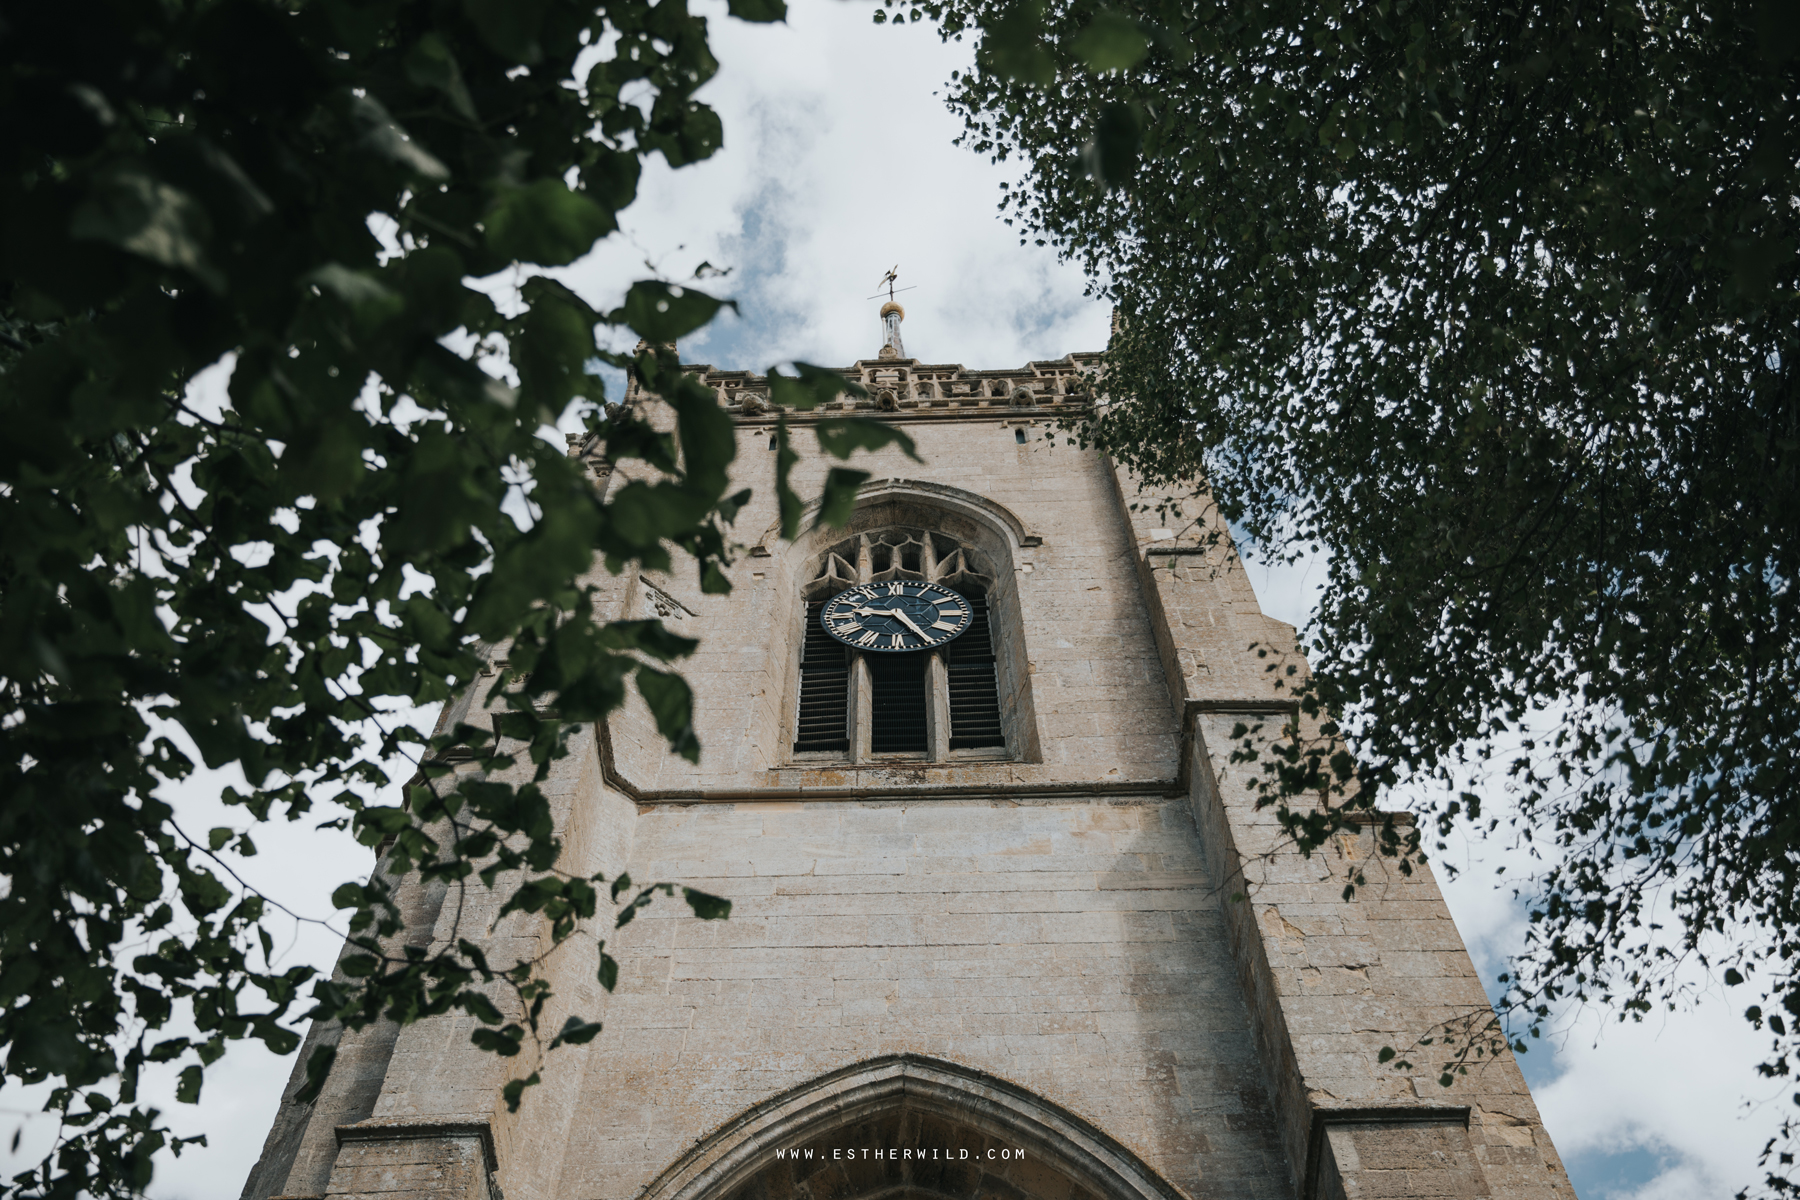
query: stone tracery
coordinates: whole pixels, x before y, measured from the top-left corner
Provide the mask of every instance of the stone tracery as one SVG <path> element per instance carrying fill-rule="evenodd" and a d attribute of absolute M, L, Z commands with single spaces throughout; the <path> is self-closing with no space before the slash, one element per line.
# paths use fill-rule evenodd
<path fill-rule="evenodd" d="M 994 573 L 979 551 L 946 535 L 905 527 L 895 527 L 844 539 L 820 553 L 817 571 L 802 589 L 806 600 L 824 599 L 860 582 L 881 582 L 898 578 L 937 582 L 967 592 L 973 589 L 984 595 L 993 585 Z M 865 577 L 859 568 L 864 550 L 868 552 L 869 570 Z"/>

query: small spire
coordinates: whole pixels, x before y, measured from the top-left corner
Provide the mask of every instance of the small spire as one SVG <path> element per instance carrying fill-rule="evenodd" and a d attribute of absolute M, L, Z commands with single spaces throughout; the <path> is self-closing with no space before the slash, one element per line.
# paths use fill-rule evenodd
<path fill-rule="evenodd" d="M 881 318 L 883 330 L 883 345 L 879 353 L 880 358 L 907 358 L 902 342 L 900 325 L 905 315 L 903 307 L 890 299 L 881 309 Z"/>
<path fill-rule="evenodd" d="M 878 356 L 882 359 L 908 358 L 901 339 L 900 325 L 906 315 L 903 307 L 894 300 L 895 290 L 913 290 L 909 288 L 895 289 L 898 269 L 897 264 L 882 277 L 877 288 L 886 287 L 887 299 L 880 311 L 883 333 L 883 344 Z M 881 297 L 879 292 L 870 299 Z"/>

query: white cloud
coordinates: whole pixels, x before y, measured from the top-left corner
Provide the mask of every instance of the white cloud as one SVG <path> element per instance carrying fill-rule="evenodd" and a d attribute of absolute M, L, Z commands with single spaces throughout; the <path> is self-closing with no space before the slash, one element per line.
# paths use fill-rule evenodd
<path fill-rule="evenodd" d="M 715 18 L 711 30 L 723 70 L 702 94 L 725 118 L 725 149 L 706 163 L 672 172 L 658 161 L 647 171 L 623 232 L 562 276 L 594 303 L 612 305 L 649 260 L 671 278 L 681 279 L 702 261 L 734 269 L 733 276 L 706 286 L 743 304 L 742 318 L 726 317 L 682 344 L 684 359 L 757 370 L 794 358 L 840 366 L 880 348 L 876 281 L 896 262 L 900 267 L 907 350 L 925 360 L 995 368 L 1104 346 L 1110 315 L 1105 305 L 1083 298 L 1084 276 L 1043 247 L 1025 246 L 996 216 L 1000 180 L 1014 176 L 952 143 L 961 125 L 933 94 L 970 61 L 967 43 L 944 45 L 926 25 L 873 26 L 870 6 L 827 0 L 802 0 L 785 25 L 757 26 Z"/>
<path fill-rule="evenodd" d="M 1598 1176 L 1607 1157 L 1647 1151 L 1658 1173 L 1638 1186 L 1604 1187 L 1599 1196 L 1652 1200 L 1665 1197 L 1726 1196 L 1761 1178 L 1755 1159 L 1780 1124 L 1791 1088 L 1758 1079 L 1749 1068 L 1767 1050 L 1766 1040 L 1733 1014 L 1724 1000 L 1717 997 L 1697 1010 L 1649 1016 L 1642 1024 L 1586 1014 L 1567 1031 L 1556 1050 L 1557 1080 L 1536 1090 L 1536 1098 L 1563 1154 L 1579 1166 L 1592 1159 Z"/>

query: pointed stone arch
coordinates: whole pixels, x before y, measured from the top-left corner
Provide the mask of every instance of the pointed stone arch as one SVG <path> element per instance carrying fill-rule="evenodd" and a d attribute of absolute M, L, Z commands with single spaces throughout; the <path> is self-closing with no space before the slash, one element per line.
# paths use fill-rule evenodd
<path fill-rule="evenodd" d="M 942 537 L 947 547 L 972 552 L 968 577 L 982 597 L 982 628 L 993 649 L 982 720 L 973 721 L 990 741 L 966 741 L 962 746 L 933 734 L 932 749 L 924 761 L 939 765 L 980 760 L 1042 762 L 1043 752 L 1037 722 L 1017 572 L 1032 570 L 1027 552 L 1043 543 L 1017 513 L 995 500 L 949 484 L 886 477 L 862 484 L 849 520 L 840 528 L 816 528 L 817 501 L 802 512 L 802 532 L 790 543 L 781 546 L 779 524 L 771 525 L 751 553 L 772 559 L 777 591 L 788 615 L 779 628 L 785 643 L 771 660 L 770 690 L 783 697 L 781 710 L 790 726 L 768 750 L 772 761 L 805 767 L 876 761 L 862 752 L 870 737 L 856 731 L 858 668 L 852 665 L 850 684 L 839 683 L 842 668 L 833 662 L 820 673 L 834 677 L 820 686 L 830 693 L 824 700 L 810 699 L 802 669 L 806 631 L 814 625 L 806 606 L 860 579 L 846 560 L 842 574 L 831 567 L 835 556 L 845 546 L 904 532 L 916 539 Z M 948 679 L 940 679 L 932 685 L 938 709 L 946 707 L 951 690 Z M 845 737 L 825 743 L 845 708 L 853 716 L 845 721 Z M 803 745 L 798 733 L 803 719 L 817 736 Z"/>
<path fill-rule="evenodd" d="M 856 513 L 849 528 L 853 530 L 859 524 L 882 523 L 882 509 L 911 502 L 962 515 L 987 528 L 1005 544 L 1009 563 L 1015 550 L 1042 545 L 1042 538 L 1008 507 L 989 498 L 961 488 L 935 482 L 892 478 L 869 480 L 857 490 Z M 780 523 L 771 523 L 756 546 L 764 553 L 771 553 L 780 540 Z M 818 514 L 820 500 L 809 501 L 801 513 L 800 528 L 809 531 Z M 807 553 L 811 538 L 804 533 L 793 543 L 802 557 Z M 825 539 L 834 540 L 845 536 L 845 531 L 819 531 Z"/>
<path fill-rule="evenodd" d="M 1185 1200 L 1186 1196 L 1129 1150 L 1084 1119 L 1026 1089 L 990 1074 L 911 1054 L 878 1057 L 824 1075 L 768 1099 L 725 1123 L 652 1181 L 637 1200 Z"/>

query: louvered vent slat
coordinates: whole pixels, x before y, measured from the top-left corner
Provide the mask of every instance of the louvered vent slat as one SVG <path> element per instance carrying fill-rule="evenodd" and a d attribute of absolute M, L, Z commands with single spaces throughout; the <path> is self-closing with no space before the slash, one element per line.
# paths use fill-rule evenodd
<path fill-rule="evenodd" d="M 871 753 L 922 752 L 927 749 L 927 729 L 926 654 L 920 653 L 867 655 L 871 690 Z"/>
<path fill-rule="evenodd" d="M 951 749 L 1004 747 L 1005 741 L 999 706 L 995 653 L 993 648 L 986 595 L 968 595 L 973 611 L 970 627 L 947 647 L 946 663 L 948 671 Z"/>
<path fill-rule="evenodd" d="M 849 747 L 847 728 L 849 671 L 844 647 L 824 630 L 819 617 L 824 601 L 805 604 L 805 631 L 802 650 L 799 712 L 794 751 L 847 751 Z"/>

